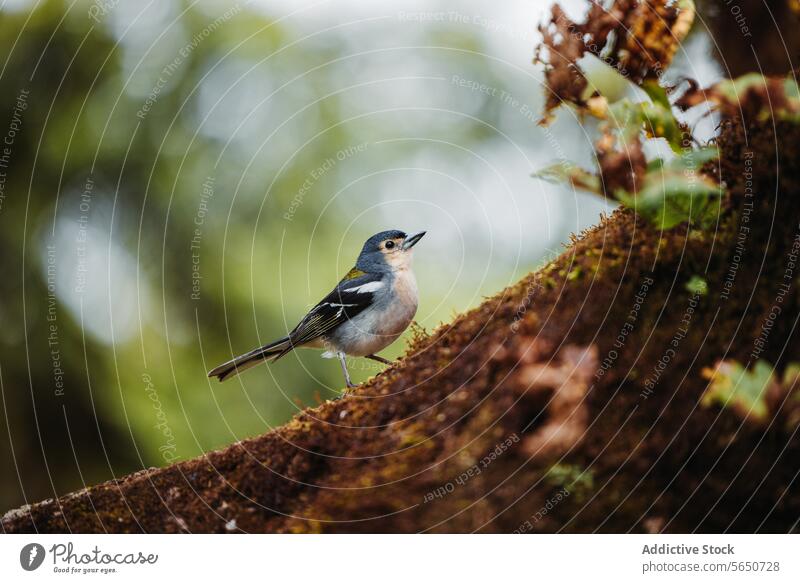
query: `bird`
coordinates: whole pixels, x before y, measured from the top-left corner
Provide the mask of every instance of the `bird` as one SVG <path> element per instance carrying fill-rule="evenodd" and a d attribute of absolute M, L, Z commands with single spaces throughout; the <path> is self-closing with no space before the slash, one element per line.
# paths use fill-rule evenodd
<path fill-rule="evenodd" d="M 347 368 L 346 356 L 363 357 L 388 365 L 392 362 L 375 354 L 394 342 L 410 324 L 418 308 L 418 292 L 416 279 L 412 270 L 413 248 L 427 232 L 421 231 L 409 235 L 399 230 L 387 230 L 373 235 L 365 242 L 354 266 L 339 282 L 336 287 L 307 313 L 288 335 L 230 360 L 211 370 L 207 376 L 224 381 L 264 361 L 274 362 L 298 347 L 324 349 L 323 357 L 339 359 L 348 389 L 354 387 Z"/>

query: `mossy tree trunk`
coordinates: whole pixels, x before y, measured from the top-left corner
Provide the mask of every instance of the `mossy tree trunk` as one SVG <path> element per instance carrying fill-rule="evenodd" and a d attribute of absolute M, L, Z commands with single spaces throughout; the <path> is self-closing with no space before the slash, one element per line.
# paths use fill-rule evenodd
<path fill-rule="evenodd" d="M 774 382 L 749 410 L 738 401 L 722 406 L 706 398 L 708 381 L 702 371 L 720 361 L 769 362 L 778 379 L 798 355 L 800 184 L 798 125 L 768 121 L 763 124 L 731 120 L 721 129 L 721 164 L 713 170 L 729 187 L 717 230 L 694 230 L 684 226 L 663 232 L 627 211 L 619 211 L 576 241 L 560 258 L 426 338 L 418 339 L 400 364 L 383 373 L 348 398 L 309 409 L 278 430 L 193 461 L 146 472 L 7 514 L 2 523 L 5 531 L 268 531 L 394 531 L 582 532 L 601 531 L 792 531 L 800 516 L 798 425 L 800 405 L 793 383 Z"/>
<path fill-rule="evenodd" d="M 428 337 L 416 339 L 406 358 L 346 398 L 304 411 L 284 427 L 198 459 L 148 471 L 8 513 L 1 522 L 5 532 L 224 532 L 393 531 L 581 532 L 794 531 L 800 518 L 800 395 L 795 382 L 800 354 L 797 325 L 800 314 L 800 124 L 763 115 L 764 104 L 728 117 L 719 131 L 720 162 L 704 169 L 726 186 L 720 221 L 711 230 L 681 226 L 664 231 L 622 209 L 576 240 L 559 258 Z M 767 375 L 756 391 L 738 390 L 754 383 L 748 376 L 765 369 Z M 735 362 L 748 372 L 725 377 Z"/>

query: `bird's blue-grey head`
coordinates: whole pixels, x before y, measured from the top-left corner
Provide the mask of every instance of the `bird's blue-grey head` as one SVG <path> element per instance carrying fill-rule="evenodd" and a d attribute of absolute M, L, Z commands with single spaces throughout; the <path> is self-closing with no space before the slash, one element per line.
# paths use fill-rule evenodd
<path fill-rule="evenodd" d="M 356 264 L 357 269 L 370 273 L 388 272 L 406 267 L 410 265 L 412 255 L 411 250 L 416 243 L 425 235 L 425 231 L 408 235 L 404 232 L 399 230 L 389 230 L 375 234 L 365 242 Z"/>

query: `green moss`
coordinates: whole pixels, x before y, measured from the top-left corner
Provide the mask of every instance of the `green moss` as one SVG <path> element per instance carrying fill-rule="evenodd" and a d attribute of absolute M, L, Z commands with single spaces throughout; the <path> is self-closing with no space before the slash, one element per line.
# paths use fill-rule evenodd
<path fill-rule="evenodd" d="M 576 501 L 582 501 L 593 491 L 594 485 L 594 479 L 592 471 L 573 464 L 567 464 L 557 463 L 550 467 L 545 473 L 544 478 L 547 483 L 555 487 L 565 489 L 575 496 Z"/>
<path fill-rule="evenodd" d="M 424 433 L 408 432 L 404 432 L 401 436 L 398 444 L 401 449 L 403 449 L 415 446 L 424 443 L 428 440 L 428 436 Z"/>
<path fill-rule="evenodd" d="M 685 285 L 685 289 L 691 293 L 703 296 L 707 295 L 708 291 L 708 284 L 706 280 L 701 277 L 697 275 L 693 275 Z"/>

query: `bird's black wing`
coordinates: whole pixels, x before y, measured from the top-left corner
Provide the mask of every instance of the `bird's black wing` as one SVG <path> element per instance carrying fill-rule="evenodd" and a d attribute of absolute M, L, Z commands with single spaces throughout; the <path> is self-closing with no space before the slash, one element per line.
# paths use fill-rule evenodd
<path fill-rule="evenodd" d="M 324 336 L 343 323 L 359 314 L 371 305 L 374 300 L 375 293 L 387 284 L 383 280 L 381 275 L 352 271 L 333 290 L 308 313 L 289 335 L 292 345 L 296 347 Z"/>

